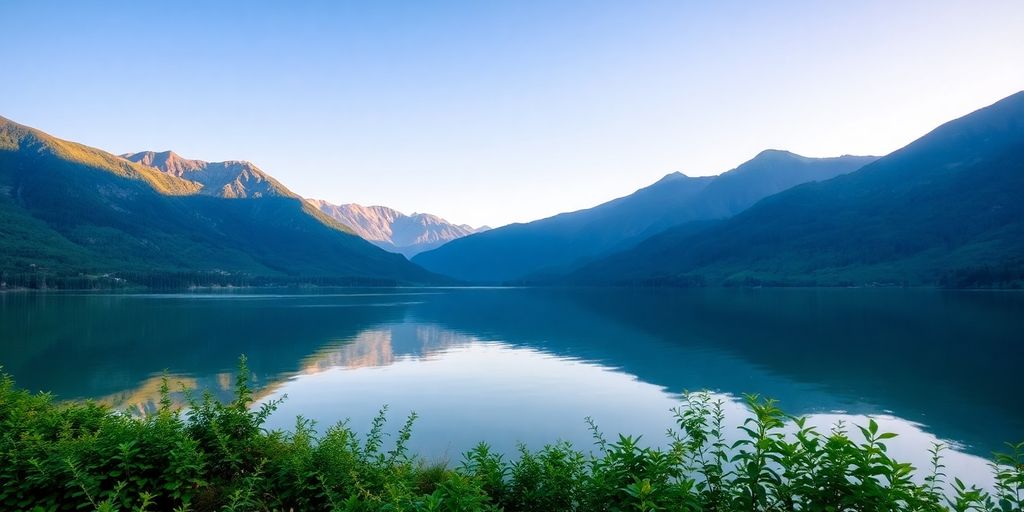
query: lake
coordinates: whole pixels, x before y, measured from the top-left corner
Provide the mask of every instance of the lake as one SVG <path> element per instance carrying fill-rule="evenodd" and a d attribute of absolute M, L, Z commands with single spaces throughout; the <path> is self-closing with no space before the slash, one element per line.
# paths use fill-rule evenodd
<path fill-rule="evenodd" d="M 412 410 L 418 414 L 411 446 L 428 459 L 458 462 L 462 451 L 483 440 L 508 453 L 520 442 L 536 448 L 562 438 L 588 449 L 593 445 L 584 418 L 591 417 L 606 434 L 633 433 L 653 444 L 662 443 L 681 392 L 707 389 L 725 401 L 731 424 L 743 419 L 742 393 L 756 393 L 778 399 L 782 408 L 826 429 L 838 420 L 865 424 L 869 415 L 900 436 L 889 443 L 892 454 L 924 466 L 932 442 L 948 443 L 948 472 L 985 485 L 987 456 L 1004 442 L 1024 440 L 1024 395 L 1020 388 L 1024 357 L 1024 294 L 1012 292 L 965 292 L 889 289 L 699 289 L 677 290 L 617 289 L 409 288 L 208 292 L 183 294 L 0 293 L 0 363 L 22 388 L 52 391 L 60 400 L 96 399 L 130 410 L 152 410 L 165 371 L 175 383 L 229 397 L 239 355 L 246 354 L 262 402 L 287 397 L 270 420 L 271 427 L 289 428 L 300 414 L 323 427 L 345 419 L 362 432 L 385 403 L 392 429 L 397 428 Z"/>

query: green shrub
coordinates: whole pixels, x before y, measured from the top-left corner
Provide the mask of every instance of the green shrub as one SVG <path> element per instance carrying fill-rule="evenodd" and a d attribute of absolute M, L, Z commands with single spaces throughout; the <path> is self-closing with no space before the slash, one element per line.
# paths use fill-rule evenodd
<path fill-rule="evenodd" d="M 482 443 L 465 454 L 459 466 L 427 465 L 406 450 L 416 416 L 410 416 L 391 444 L 385 442 L 386 407 L 375 419 L 364 437 L 342 422 L 318 434 L 313 422 L 299 417 L 292 431 L 268 431 L 263 424 L 279 403 L 270 401 L 256 409 L 243 357 L 232 402 L 221 403 L 208 394 L 191 401 L 185 413 L 172 407 L 165 381 L 158 411 L 139 418 L 92 403 L 55 404 L 49 395 L 18 390 L 9 376 L 0 378 L 0 510 L 245 511 L 254 510 L 413 511 L 829 511 L 971 511 L 1004 512 L 1024 510 L 1024 442 L 996 455 L 991 466 L 996 483 L 992 492 L 968 486 L 955 478 L 948 482 L 939 444 L 932 449 L 931 466 L 922 470 L 890 458 L 885 443 L 896 435 L 880 431 L 874 420 L 850 430 L 841 422 L 826 433 L 782 412 L 774 401 L 748 395 L 749 418 L 740 426 L 740 440 L 726 443 L 723 404 L 706 393 L 685 394 L 664 448 L 643 446 L 638 438 L 622 434 L 610 442 L 590 419 L 596 447 L 586 453 L 563 441 L 532 451 L 523 446 L 509 459 Z"/>

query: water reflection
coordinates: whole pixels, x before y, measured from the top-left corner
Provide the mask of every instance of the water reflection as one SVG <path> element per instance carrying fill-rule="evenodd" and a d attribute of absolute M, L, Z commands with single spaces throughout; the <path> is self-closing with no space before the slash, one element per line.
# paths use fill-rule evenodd
<path fill-rule="evenodd" d="M 389 366 L 363 366 L 358 356 L 349 366 L 342 354 L 363 354 L 366 350 L 343 350 L 324 357 L 338 363 L 325 369 L 318 364 L 315 372 L 293 377 L 266 395 L 267 400 L 289 396 L 270 422 L 276 427 L 287 428 L 298 414 L 323 426 L 347 419 L 359 429 L 369 425 L 382 402 L 389 405 L 392 433 L 407 415 L 416 410 L 420 415 L 411 444 L 415 451 L 433 459 L 452 460 L 484 438 L 497 450 L 512 454 L 519 442 L 535 447 L 557 440 L 567 440 L 587 450 L 594 442 L 583 418 L 593 417 L 604 432 L 642 435 L 645 443 L 655 445 L 666 444 L 665 429 L 674 425 L 670 409 L 678 405 L 678 394 L 616 368 L 590 361 L 553 355 L 533 348 L 486 340 L 425 326 L 412 330 L 401 324 L 375 330 L 372 337 L 359 337 L 348 348 L 374 340 L 423 347 L 423 358 L 404 356 L 391 359 Z M 924 468 L 929 463 L 927 449 L 940 440 L 926 426 L 887 414 L 872 414 L 883 430 L 900 434 L 890 445 L 891 455 Z M 961 479 L 984 486 L 991 485 L 985 458 L 954 450 L 946 454 L 946 463 Z M 809 423 L 825 432 L 842 419 L 848 424 L 867 424 L 867 415 L 846 413 L 809 413 Z M 715 397 L 725 401 L 729 427 L 739 426 L 747 412 L 737 396 L 718 392 Z M 692 359 L 694 369 L 708 362 L 710 372 L 728 366 L 731 361 L 717 361 L 708 354 Z M 758 380 L 780 390 L 790 384 L 780 380 Z M 803 389 L 823 401 L 832 400 L 827 394 Z M 738 430 L 731 427 L 729 442 L 737 440 Z"/>
<path fill-rule="evenodd" d="M 590 437 L 582 418 L 592 415 L 606 432 L 634 432 L 655 443 L 671 423 L 670 410 L 682 390 L 711 389 L 727 400 L 738 419 L 743 409 L 734 398 L 751 390 L 780 399 L 785 409 L 826 425 L 840 418 L 861 420 L 871 414 L 902 435 L 893 452 L 920 463 L 929 444 L 939 438 L 959 446 L 948 465 L 959 475 L 983 477 L 985 456 L 1002 441 L 1024 438 L 1024 399 L 1015 386 L 1023 355 L 1024 294 L 885 290 L 436 290 L 352 290 L 315 293 L 157 295 L 0 294 L 0 361 L 23 387 L 52 390 L 64 399 L 99 398 L 122 407 L 152 409 L 164 369 L 175 381 L 228 398 L 238 354 L 246 353 L 262 398 L 289 397 L 271 421 L 286 428 L 300 414 L 326 425 L 349 417 L 357 428 L 366 425 L 382 404 L 388 404 L 396 421 L 414 409 L 420 416 L 413 442 L 417 450 L 435 457 L 452 457 L 484 437 L 506 452 L 522 441 L 535 446 L 559 438 L 587 444 Z"/>

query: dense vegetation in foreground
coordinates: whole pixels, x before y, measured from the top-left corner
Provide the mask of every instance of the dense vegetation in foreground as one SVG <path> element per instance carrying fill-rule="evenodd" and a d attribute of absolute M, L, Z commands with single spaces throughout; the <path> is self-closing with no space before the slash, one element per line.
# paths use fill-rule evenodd
<path fill-rule="evenodd" d="M 0 510 L 328 510 L 359 511 L 622 511 L 691 510 L 1008 511 L 1024 509 L 1024 443 L 1010 447 L 1010 453 L 997 455 L 992 467 L 997 485 L 993 493 L 966 486 L 954 478 L 949 493 L 939 445 L 934 448 L 931 468 L 916 468 L 888 457 L 885 442 L 896 435 L 879 431 L 876 422 L 851 430 L 840 424 L 825 434 L 782 412 L 773 401 L 748 396 L 751 417 L 741 426 L 742 440 L 726 444 L 723 406 L 702 392 L 684 397 L 666 449 L 646 448 L 627 435 L 608 441 L 591 421 L 597 453 L 585 453 L 564 442 L 531 451 L 524 447 L 509 461 L 482 444 L 465 454 L 459 466 L 429 465 L 406 451 L 415 415 L 399 431 L 393 444 L 385 445 L 383 410 L 363 439 L 343 422 L 318 435 L 309 421 L 299 418 L 292 432 L 268 431 L 262 425 L 277 403 L 251 409 L 254 399 L 243 359 L 232 403 L 222 404 L 207 394 L 183 413 L 172 406 L 165 380 L 158 412 L 140 419 L 93 403 L 58 405 L 47 395 L 34 395 L 16 388 L 8 375 L 0 379 Z"/>

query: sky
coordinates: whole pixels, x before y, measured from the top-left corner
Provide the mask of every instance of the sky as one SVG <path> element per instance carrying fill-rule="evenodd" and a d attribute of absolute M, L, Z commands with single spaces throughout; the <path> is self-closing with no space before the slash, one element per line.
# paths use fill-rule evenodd
<path fill-rule="evenodd" d="M 497 226 L 589 207 L 640 188 L 673 171 L 703 176 L 728 171 L 768 147 L 806 155 L 887 154 L 940 124 L 1024 89 L 1024 1 L 860 1 L 856 2 L 618 1 L 586 0 L 537 1 L 189 2 L 1 0 L 0 27 L 6 50 L 0 58 L 0 116 L 115 153 L 172 149 L 183 156 L 210 161 L 250 160 L 302 196 L 437 214 L 453 222 Z"/>

